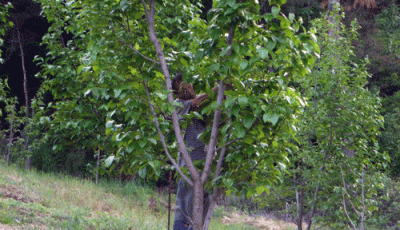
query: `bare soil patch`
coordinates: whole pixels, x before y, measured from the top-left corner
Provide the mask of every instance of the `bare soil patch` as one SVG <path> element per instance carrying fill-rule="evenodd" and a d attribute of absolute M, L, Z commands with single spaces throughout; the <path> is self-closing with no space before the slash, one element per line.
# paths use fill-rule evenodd
<path fill-rule="evenodd" d="M 237 214 L 233 214 L 232 216 L 228 217 L 229 216 L 225 216 L 221 219 L 225 224 L 242 223 L 243 223 L 257 227 L 264 230 L 284 230 L 290 228 L 296 228 L 296 225 L 291 223 L 281 222 L 277 222 L 277 220 L 269 219 L 268 219 L 264 217 L 257 217 L 244 216 Z"/>
<path fill-rule="evenodd" d="M 26 203 L 30 202 L 34 202 L 35 200 L 26 195 L 24 191 L 16 186 L 12 185 L 7 186 L 3 185 L 0 185 L 0 196 L 4 197 L 5 198 L 9 198 Z"/>

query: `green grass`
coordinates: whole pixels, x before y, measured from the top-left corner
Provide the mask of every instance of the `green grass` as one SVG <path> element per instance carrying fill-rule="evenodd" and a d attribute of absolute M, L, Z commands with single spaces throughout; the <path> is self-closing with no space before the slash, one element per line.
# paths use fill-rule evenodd
<path fill-rule="evenodd" d="M 167 194 L 157 193 L 149 187 L 137 185 L 133 182 L 123 183 L 116 181 L 102 181 L 97 185 L 89 180 L 78 179 L 60 174 L 52 174 L 37 172 L 33 170 L 28 172 L 12 166 L 7 166 L 0 162 L 0 224 L 0 229 L 4 228 L 4 225 L 27 229 L 143 229 L 156 230 L 167 229 L 167 210 L 162 203 L 167 201 Z M 226 213 L 224 208 L 216 207 L 210 229 L 222 230 L 263 229 L 269 229 L 268 227 L 262 228 L 254 226 L 254 220 L 232 213 Z M 157 202 L 157 210 L 150 209 L 148 202 L 152 196 Z M 171 223 L 173 218 L 172 212 Z"/>

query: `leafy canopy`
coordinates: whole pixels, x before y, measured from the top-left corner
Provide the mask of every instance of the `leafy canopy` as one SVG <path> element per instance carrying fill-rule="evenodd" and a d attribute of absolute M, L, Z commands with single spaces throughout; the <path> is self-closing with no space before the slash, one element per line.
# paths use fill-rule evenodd
<path fill-rule="evenodd" d="M 293 14 L 286 16 L 280 13 L 280 7 L 285 1 L 270 1 L 274 5 L 271 12 L 259 16 L 259 5 L 254 1 L 213 1 L 213 7 L 207 15 L 207 20 L 200 18 L 199 1 L 157 1 L 155 19 L 155 30 L 160 41 L 171 73 L 181 72 L 187 82 L 193 82 L 197 93 L 206 93 L 211 96 L 208 105 L 201 112 L 190 115 L 207 119 L 218 107 L 211 89 L 220 80 L 234 84 L 235 90 L 225 92 L 227 98 L 222 105 L 222 125 L 219 130 L 217 148 L 230 143 L 226 158 L 225 174 L 213 182 L 226 188 L 228 193 L 241 191 L 248 195 L 264 192 L 269 183 L 276 180 L 288 161 L 287 155 L 291 145 L 289 141 L 295 135 L 297 116 L 306 103 L 296 90 L 287 84 L 291 81 L 310 72 L 309 66 L 318 50 L 314 31 L 307 31 L 301 26 L 302 20 L 296 20 Z M 51 118 L 63 122 L 61 128 L 71 127 L 79 130 L 77 134 L 97 130 L 101 133 L 101 125 L 105 122 L 106 134 L 111 135 L 113 144 L 117 151 L 106 160 L 108 166 L 114 161 L 120 162 L 121 169 L 131 173 L 138 172 L 140 176 L 160 176 L 160 166 L 167 164 L 145 94 L 144 83 L 149 87 L 151 102 L 155 107 L 162 131 L 166 133 L 168 149 L 176 157 L 177 147 L 170 121 L 166 119 L 174 109 L 174 103 L 168 103 L 166 99 L 169 92 L 165 86 L 165 80 L 158 63 L 157 55 L 149 38 L 145 12 L 141 1 L 111 0 L 99 1 L 95 0 L 75 1 L 37 0 L 42 3 L 43 13 L 53 25 L 44 39 L 44 43 L 52 45 L 49 54 L 58 61 L 53 65 L 50 59 L 41 59 L 48 70 L 43 73 L 49 77 L 48 89 L 61 101 L 54 105 L 58 112 Z M 94 126 L 81 127 L 81 120 L 69 125 L 67 121 L 76 120 L 75 116 L 80 117 L 91 117 Z M 59 41 L 64 32 L 74 37 L 68 41 Z M 201 136 L 208 144 L 211 127 Z M 231 43 L 226 43 L 231 29 L 234 35 Z M 95 109 L 104 112 L 94 115 Z M 258 182 L 258 187 L 248 186 Z"/>

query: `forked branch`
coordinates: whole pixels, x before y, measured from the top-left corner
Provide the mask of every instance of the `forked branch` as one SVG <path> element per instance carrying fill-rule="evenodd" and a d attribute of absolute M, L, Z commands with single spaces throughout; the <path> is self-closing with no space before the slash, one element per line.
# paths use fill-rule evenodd
<path fill-rule="evenodd" d="M 144 85 L 150 108 L 153 115 L 157 130 L 165 152 L 167 156 L 174 166 L 178 172 L 187 183 L 191 186 L 193 186 L 193 181 L 188 178 L 181 170 L 179 166 L 174 159 L 169 153 L 166 143 L 165 138 L 162 132 L 161 131 L 158 119 L 153 106 L 151 102 L 151 100 L 147 84 L 144 81 Z"/>
<path fill-rule="evenodd" d="M 157 56 L 160 62 L 160 66 L 162 71 L 165 78 L 167 90 L 170 90 L 170 93 L 168 93 L 168 100 L 170 104 L 174 101 L 172 93 L 172 84 L 169 71 L 167 65 L 160 43 L 156 35 L 154 26 L 155 6 L 155 0 L 150 0 L 149 7 L 148 9 L 146 2 L 142 0 L 142 2 L 146 16 L 147 21 L 149 29 L 149 36 L 155 48 Z M 181 130 L 179 124 L 178 116 L 175 108 L 172 115 L 173 126 L 177 141 L 179 150 L 185 162 L 189 172 L 193 178 L 198 178 L 200 177 L 199 173 L 194 166 L 192 162 L 184 142 Z"/>

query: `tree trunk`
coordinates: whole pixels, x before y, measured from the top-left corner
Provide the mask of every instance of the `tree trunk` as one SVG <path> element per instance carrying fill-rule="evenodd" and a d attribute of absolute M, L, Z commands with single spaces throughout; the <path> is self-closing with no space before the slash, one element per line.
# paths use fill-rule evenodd
<path fill-rule="evenodd" d="M 218 198 L 220 194 L 220 193 L 217 187 L 214 187 L 212 195 L 210 199 L 210 202 L 204 222 L 203 227 L 204 230 L 208 230 L 212 218 L 212 214 L 214 210 L 216 205 L 216 201 Z M 214 179 L 218 177 L 219 176 L 222 169 L 222 165 L 225 158 L 226 149 L 228 148 L 224 147 L 221 150 L 218 161 L 217 166 L 215 172 Z"/>
<path fill-rule="evenodd" d="M 298 217 L 297 222 L 298 230 L 302 230 L 303 215 L 304 199 L 304 189 L 302 184 L 300 191 L 300 195 L 296 190 L 296 195 L 297 207 Z"/>
<path fill-rule="evenodd" d="M 194 180 L 194 195 L 193 206 L 192 217 L 193 225 L 192 223 L 193 229 L 194 230 L 203 230 L 203 214 L 204 190 L 203 185 L 200 180 Z"/>
<path fill-rule="evenodd" d="M 215 196 L 218 191 L 216 190 L 218 189 L 214 189 L 212 196 L 211 200 L 210 198 L 210 203 L 209 207 L 207 211 L 207 216 L 206 214 L 203 226 L 203 230 L 208 230 L 209 226 L 211 222 L 212 216 L 212 214 L 215 208 L 216 204 L 216 199 L 219 197 Z"/>
<path fill-rule="evenodd" d="M 7 151 L 7 156 L 6 161 L 8 166 L 9 165 L 10 159 L 11 147 L 12 143 L 14 136 L 13 138 L 14 133 L 13 126 L 14 115 L 15 103 L 14 105 L 11 112 L 10 127 L 10 135 L 8 140 Z"/>
<path fill-rule="evenodd" d="M 100 156 L 101 152 L 100 148 L 98 148 L 97 163 L 96 177 L 95 179 L 97 185 L 98 183 L 99 172 L 100 160 Z"/>
<path fill-rule="evenodd" d="M 27 82 L 27 78 L 25 66 L 24 61 L 24 54 L 22 46 L 22 44 L 20 36 L 19 28 L 17 28 L 18 41 L 19 43 L 21 57 L 24 80 L 23 84 L 24 88 L 25 103 L 26 109 L 26 117 L 25 128 L 27 128 L 27 126 L 29 118 L 29 103 L 28 99 Z M 28 153 L 28 156 L 25 162 L 25 166 L 26 170 L 30 170 L 31 162 L 31 158 Z M 28 141 L 26 137 L 25 139 L 25 148 L 27 154 L 28 152 Z"/>
<path fill-rule="evenodd" d="M 362 167 L 362 194 L 361 192 L 362 198 L 362 207 L 363 207 L 360 215 L 361 217 L 360 230 L 364 230 L 365 213 L 366 209 L 365 200 L 365 196 L 364 185 L 365 187 L 364 180 L 364 164 Z"/>
<path fill-rule="evenodd" d="M 214 119 L 209 148 L 206 154 L 206 160 L 203 172 L 201 173 L 195 168 L 184 142 L 182 133 L 180 127 L 176 108 L 172 114 L 172 122 L 178 145 L 178 148 L 189 172 L 193 180 L 191 180 L 182 172 L 176 164 L 173 158 L 169 155 L 166 146 L 165 148 L 167 156 L 172 162 L 183 179 L 191 186 L 193 186 L 194 193 L 191 223 L 193 230 L 202 230 L 204 222 L 203 217 L 204 213 L 204 185 L 207 180 L 211 170 L 211 166 L 218 133 L 219 122 L 221 110 L 217 109 L 214 114 Z M 143 0 L 142 3 L 146 16 L 149 29 L 149 37 L 155 48 L 161 69 L 165 78 L 167 91 L 172 89 L 172 87 L 170 75 L 161 45 L 156 35 L 154 26 L 155 10 L 155 0 L 151 0 L 148 4 Z M 144 83 L 149 103 L 150 108 L 153 114 L 160 138 L 165 146 L 164 138 L 159 128 L 157 117 L 152 106 L 149 93 L 145 81 Z M 218 92 L 217 100 L 219 105 L 222 105 L 224 91 L 223 80 L 222 79 Z M 228 41 L 231 44 L 233 37 L 233 30 L 231 27 Z M 173 103 L 173 98 L 171 91 L 168 95 L 168 102 Z M 230 52 L 229 50 L 227 54 L 229 56 Z"/>
<path fill-rule="evenodd" d="M 168 230 L 170 230 L 170 225 L 171 209 L 171 201 L 172 185 L 172 171 L 170 171 L 169 174 L 168 192 Z"/>
<path fill-rule="evenodd" d="M 319 189 L 319 184 L 318 184 L 314 194 L 314 202 L 311 213 L 311 216 L 308 222 L 307 230 L 311 230 L 312 223 L 312 219 L 314 216 L 315 215 L 317 202 Z"/>

